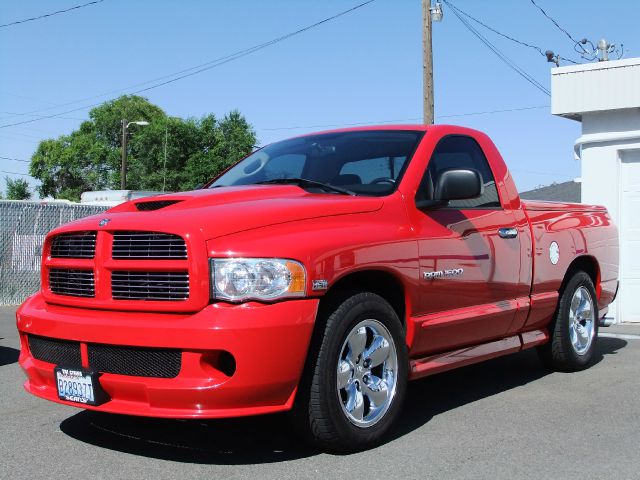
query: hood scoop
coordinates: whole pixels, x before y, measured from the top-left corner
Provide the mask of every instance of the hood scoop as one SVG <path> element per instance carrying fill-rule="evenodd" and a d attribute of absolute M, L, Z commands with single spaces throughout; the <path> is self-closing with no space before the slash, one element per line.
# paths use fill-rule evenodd
<path fill-rule="evenodd" d="M 134 203 L 138 211 L 152 211 L 161 209 L 180 202 L 183 200 L 156 200 L 152 201 L 140 202 Z"/>

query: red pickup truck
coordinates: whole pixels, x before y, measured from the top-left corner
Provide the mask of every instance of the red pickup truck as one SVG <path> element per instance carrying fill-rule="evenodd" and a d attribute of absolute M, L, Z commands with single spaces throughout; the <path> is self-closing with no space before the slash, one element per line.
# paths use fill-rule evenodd
<path fill-rule="evenodd" d="M 490 138 L 479 132 L 461 127 L 404 125 L 339 130 L 303 136 L 271 144 L 246 157 L 199 190 L 132 201 L 95 216 L 64 225 L 46 236 L 42 264 L 42 290 L 25 301 L 16 314 L 21 341 L 20 363 L 27 376 L 26 391 L 52 401 L 105 412 L 169 418 L 219 418 L 290 411 L 296 426 L 318 445 L 331 450 L 352 451 L 378 444 L 400 414 L 407 381 L 535 346 L 547 367 L 568 372 L 587 367 L 593 359 L 599 322 L 618 291 L 618 233 L 605 208 L 588 205 L 521 201 L 510 173 Z"/>

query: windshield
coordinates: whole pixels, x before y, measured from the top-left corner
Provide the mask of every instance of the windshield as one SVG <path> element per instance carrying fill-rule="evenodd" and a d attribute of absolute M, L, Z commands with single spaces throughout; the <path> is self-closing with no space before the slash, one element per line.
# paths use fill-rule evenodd
<path fill-rule="evenodd" d="M 294 183 L 309 191 L 328 193 L 333 190 L 326 188 L 321 188 L 320 184 L 339 188 L 355 195 L 387 195 L 393 192 L 424 132 L 418 131 L 388 130 L 372 130 L 370 131 L 355 131 L 313 135 L 286 140 L 269 145 L 248 156 L 211 183 L 208 188 L 265 183 Z M 304 179 L 312 182 L 287 182 L 286 179 Z"/>

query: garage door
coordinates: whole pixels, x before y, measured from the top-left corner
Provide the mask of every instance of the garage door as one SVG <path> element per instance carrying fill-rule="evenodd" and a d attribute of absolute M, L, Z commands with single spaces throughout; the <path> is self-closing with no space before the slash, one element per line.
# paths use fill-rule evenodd
<path fill-rule="evenodd" d="M 629 322 L 640 322 L 640 269 L 640 151 L 635 151 L 622 152 L 621 174 L 620 179 L 621 185 L 620 208 L 620 246 L 621 284 L 619 300 L 620 304 L 618 321 Z"/>

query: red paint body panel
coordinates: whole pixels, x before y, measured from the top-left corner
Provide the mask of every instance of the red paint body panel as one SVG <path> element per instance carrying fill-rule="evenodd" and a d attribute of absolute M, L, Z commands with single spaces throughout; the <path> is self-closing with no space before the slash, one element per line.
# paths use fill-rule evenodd
<path fill-rule="evenodd" d="M 171 417 L 219 417 L 256 414 L 289 409 L 304 363 L 318 305 L 318 299 L 296 300 L 266 305 L 253 302 L 240 305 L 218 304 L 210 305 L 195 314 L 173 314 L 95 311 L 47 304 L 39 293 L 26 301 L 16 313 L 22 344 L 20 363 L 27 374 L 26 391 L 50 400 L 58 401 L 52 365 L 34 359 L 30 354 L 26 334 L 91 343 L 131 346 L 177 348 L 182 350 L 182 368 L 177 378 L 150 378 L 103 374 L 99 382 L 113 400 L 92 409 L 136 415 Z M 216 352 L 222 350 L 231 353 L 236 360 L 236 371 L 230 379 L 207 360 Z"/>
<path fill-rule="evenodd" d="M 530 222 L 533 238 L 533 247 L 534 255 L 533 268 L 532 297 L 540 299 L 558 292 L 568 268 L 579 257 L 585 257 L 593 261 L 597 272 L 596 292 L 600 295 L 598 301 L 601 314 L 614 297 L 617 286 L 619 249 L 617 229 L 604 207 L 546 202 L 532 202 L 524 201 L 523 205 Z M 557 242 L 560 253 L 558 264 L 554 265 L 549 261 L 549 249 L 552 242 Z M 534 300 L 531 315 L 534 320 L 526 325 L 530 328 L 536 328 L 536 318 L 539 326 L 546 316 L 537 314 Z M 545 310 L 551 309 L 548 303 L 537 301 L 538 305 Z"/>
<path fill-rule="evenodd" d="M 291 409 L 307 352 L 319 303 L 327 291 L 312 291 L 312 280 L 325 279 L 331 289 L 338 281 L 358 272 L 383 272 L 403 287 L 406 336 L 413 378 L 532 347 L 547 341 L 546 329 L 557 307 L 559 289 L 571 264 L 582 256 L 595 264 L 601 314 L 612 300 L 617 287 L 618 265 L 617 231 L 604 207 L 521 201 L 509 171 L 492 141 L 483 133 L 460 127 L 402 125 L 348 129 L 353 130 L 416 130 L 425 132 L 395 192 L 383 198 L 310 193 L 296 186 L 248 185 L 165 195 L 157 199 L 178 201 L 160 211 L 138 211 L 131 201 L 100 215 L 82 219 L 52 231 L 44 242 L 41 292 L 27 300 L 17 312 L 17 324 L 22 340 L 20 363 L 28 377 L 25 388 L 36 395 L 59 403 L 53 381 L 53 365 L 33 359 L 27 343 L 27 334 L 80 342 L 86 367 L 87 343 L 178 349 L 182 351 L 182 369 L 175 379 L 103 374 L 99 382 L 112 398 L 96 410 L 139 415 L 186 418 L 239 416 Z M 501 208 L 481 209 L 416 208 L 415 196 L 436 144 L 447 135 L 470 135 L 481 146 L 494 175 Z M 209 259 L 217 257 L 276 257 L 296 260 L 306 266 L 306 298 L 272 303 L 249 302 L 237 305 L 210 301 Z M 189 299 L 180 301 L 113 300 L 109 277 L 116 271 L 189 271 Z M 157 261 L 111 259 L 113 233 L 128 230 L 170 233 L 184 238 L 189 259 Z M 47 280 L 50 268 L 92 269 L 95 273 L 95 299 L 53 294 Z M 50 257 L 52 237 L 63 232 L 98 231 L 95 259 L 58 259 Z M 237 370 L 229 377 L 215 366 L 220 351 L 230 352 L 236 360 Z M 424 273 L 462 268 L 463 275 L 425 280 Z M 554 266 L 548 253 L 552 241 L 559 245 L 559 261 Z M 516 228 L 517 238 L 501 238 L 497 231 L 502 227 Z M 103 217 L 111 221 L 103 227 L 97 225 Z"/>

